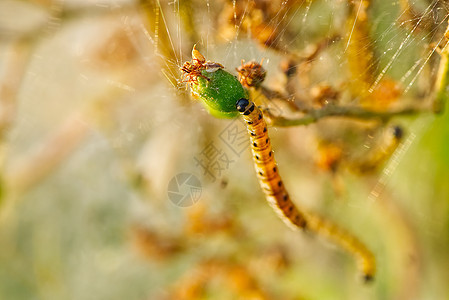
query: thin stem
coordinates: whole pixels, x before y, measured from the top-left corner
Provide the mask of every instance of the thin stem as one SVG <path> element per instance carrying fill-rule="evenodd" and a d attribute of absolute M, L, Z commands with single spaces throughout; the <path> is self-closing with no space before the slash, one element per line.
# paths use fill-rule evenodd
<path fill-rule="evenodd" d="M 270 125 L 283 127 L 304 125 L 308 125 L 316 122 L 323 118 L 330 117 L 343 117 L 362 120 L 369 120 L 378 119 L 382 121 L 386 121 L 392 117 L 399 116 L 415 115 L 425 111 L 421 109 L 409 108 L 393 111 L 377 111 L 367 110 L 359 107 L 343 106 L 329 106 L 322 109 L 316 109 L 310 110 L 301 117 L 290 119 L 278 116 L 274 116 L 268 109 L 264 110 L 270 124 Z"/>

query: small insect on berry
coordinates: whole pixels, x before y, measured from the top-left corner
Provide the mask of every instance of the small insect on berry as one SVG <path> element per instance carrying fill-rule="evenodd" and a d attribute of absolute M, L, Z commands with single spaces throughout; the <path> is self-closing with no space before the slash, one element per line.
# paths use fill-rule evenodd
<path fill-rule="evenodd" d="M 247 92 L 243 87 L 235 76 L 224 70 L 224 67 L 220 64 L 215 62 L 207 61 L 201 53 L 194 47 L 192 51 L 192 61 L 185 62 L 181 70 L 184 76 L 183 82 L 188 82 L 193 96 L 199 99 L 213 116 L 221 118 L 236 118 L 239 114 L 234 104 L 241 98 L 248 98 Z"/>
<path fill-rule="evenodd" d="M 202 64 L 206 62 L 206 60 L 204 56 L 196 49 L 196 43 L 193 47 L 192 52 L 192 57 L 193 61 L 199 64 Z"/>

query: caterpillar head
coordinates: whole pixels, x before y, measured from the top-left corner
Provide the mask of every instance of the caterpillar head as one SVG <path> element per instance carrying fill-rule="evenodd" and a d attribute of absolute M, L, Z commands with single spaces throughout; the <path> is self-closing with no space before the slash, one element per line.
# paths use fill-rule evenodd
<path fill-rule="evenodd" d="M 247 99 L 243 98 L 239 99 L 236 103 L 236 109 L 241 113 L 245 112 L 245 111 L 249 104 L 249 101 Z"/>
<path fill-rule="evenodd" d="M 254 103 L 250 102 L 248 99 L 242 98 L 238 100 L 236 104 L 236 108 L 241 114 L 245 115 L 249 115 L 254 109 L 255 108 Z"/>

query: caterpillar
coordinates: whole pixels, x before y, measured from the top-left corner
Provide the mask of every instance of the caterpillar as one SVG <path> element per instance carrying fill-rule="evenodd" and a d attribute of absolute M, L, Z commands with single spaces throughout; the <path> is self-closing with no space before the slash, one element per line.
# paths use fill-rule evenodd
<path fill-rule="evenodd" d="M 375 270 L 375 260 L 373 255 L 365 245 L 347 231 L 328 220 L 315 214 L 306 213 L 296 207 L 290 198 L 281 178 L 271 146 L 270 139 L 268 135 L 267 125 L 264 119 L 261 110 L 251 101 L 242 97 L 236 103 L 236 108 L 240 113 L 245 121 L 250 138 L 253 157 L 259 182 L 269 204 L 278 215 L 287 225 L 293 229 L 306 229 L 324 236 L 354 255 L 356 257 L 365 281 L 369 281 L 374 278 Z"/>
<path fill-rule="evenodd" d="M 251 142 L 251 147 L 256 170 L 260 185 L 270 206 L 287 225 L 294 230 L 299 229 L 316 233 L 339 245 L 355 257 L 365 281 L 370 281 L 375 276 L 376 265 L 374 256 L 363 243 L 347 231 L 325 218 L 312 213 L 301 210 L 292 202 L 280 176 L 268 134 L 268 129 L 261 110 L 249 98 L 249 94 L 235 76 L 223 70 L 223 65 L 206 61 L 194 46 L 192 53 L 192 62 L 186 62 L 181 69 L 192 91 L 192 95 L 200 99 L 211 114 L 217 117 L 228 118 L 234 118 L 240 114 L 245 121 Z M 255 72 L 262 76 L 263 72 Z"/>
<path fill-rule="evenodd" d="M 293 204 L 279 174 L 267 130 L 267 125 L 259 108 L 252 102 L 242 97 L 236 104 L 236 108 L 241 114 L 244 120 L 247 125 L 247 129 L 250 136 L 251 146 L 255 167 L 261 188 L 265 194 L 268 202 L 286 224 L 294 229 L 301 228 L 305 228 L 307 223 L 304 214 L 297 209 Z"/>

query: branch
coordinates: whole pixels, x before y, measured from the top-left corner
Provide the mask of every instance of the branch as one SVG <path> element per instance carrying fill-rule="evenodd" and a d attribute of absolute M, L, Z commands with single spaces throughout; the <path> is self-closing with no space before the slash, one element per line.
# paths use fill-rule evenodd
<path fill-rule="evenodd" d="M 317 122 L 319 120 L 326 117 L 343 117 L 362 120 L 367 120 L 378 119 L 382 121 L 386 121 L 392 117 L 399 116 L 415 115 L 423 112 L 426 110 L 413 108 L 409 108 L 393 111 L 374 111 L 368 110 L 358 107 L 352 107 L 328 106 L 322 109 L 316 109 L 310 110 L 302 116 L 297 118 L 289 119 L 279 116 L 275 116 L 267 109 L 264 110 L 269 122 L 272 126 L 277 126 L 284 127 L 291 126 L 306 125 Z"/>

